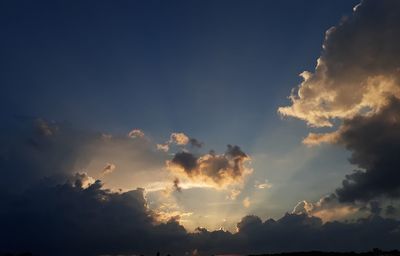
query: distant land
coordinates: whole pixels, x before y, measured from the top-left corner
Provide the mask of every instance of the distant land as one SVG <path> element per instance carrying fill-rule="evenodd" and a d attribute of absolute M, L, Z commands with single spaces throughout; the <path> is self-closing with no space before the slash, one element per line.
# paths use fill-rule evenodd
<path fill-rule="evenodd" d="M 374 249 L 367 252 L 330 252 L 316 251 L 294 252 L 275 253 L 265 254 L 250 254 L 247 256 L 321 256 L 377 256 L 400 256 L 400 251 L 398 250 L 385 251 L 378 249 Z M 27 252 L 23 253 L 0 253 L 0 256 L 40 256 L 40 255 Z M 226 255 L 214 255 L 217 256 L 240 256 L 238 255 L 228 254 Z M 131 254 L 128 256 L 147 256 L 142 254 L 139 255 Z M 175 255 L 167 254 L 164 256 L 173 256 Z M 118 256 L 123 256 L 125 255 L 118 254 Z M 160 255 L 163 256 L 165 255 Z"/>
<path fill-rule="evenodd" d="M 327 256 L 356 256 L 354 255 L 361 256 L 400 256 L 400 251 L 396 250 L 388 251 L 383 251 L 379 249 L 373 249 L 373 250 L 366 252 L 324 252 L 318 251 L 296 252 L 279 253 L 265 254 L 252 254 L 248 256 L 320 256 L 318 255 Z"/>

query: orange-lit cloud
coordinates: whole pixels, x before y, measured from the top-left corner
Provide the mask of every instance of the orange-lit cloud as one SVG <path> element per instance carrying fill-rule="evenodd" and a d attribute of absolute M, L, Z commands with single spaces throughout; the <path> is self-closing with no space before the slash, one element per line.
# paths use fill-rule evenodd
<path fill-rule="evenodd" d="M 197 139 L 188 137 L 185 133 L 179 132 L 173 132 L 175 133 L 171 133 L 169 140 L 164 143 L 158 144 L 156 146 L 157 149 L 161 151 L 167 152 L 169 151 L 171 146 L 176 145 L 182 147 L 189 145 L 196 148 L 201 148 L 204 144 L 198 140 Z"/>
<path fill-rule="evenodd" d="M 313 72 L 306 71 L 300 74 L 303 80 L 299 86 L 293 90 L 289 98 L 292 103 L 288 106 L 278 108 L 278 112 L 284 116 L 294 117 L 306 121 L 308 125 L 315 127 L 332 127 L 336 119 L 348 119 L 361 114 L 374 114 L 387 104 L 390 97 L 400 98 L 400 37 L 398 33 L 399 22 L 398 18 L 398 3 L 394 1 L 387 1 L 381 4 L 377 1 L 363 1 L 354 11 L 352 16 L 342 20 L 340 24 L 327 30 L 321 55 Z M 317 142 L 310 139 L 309 144 Z"/>
<path fill-rule="evenodd" d="M 169 145 L 167 144 L 157 144 L 156 147 L 157 149 L 164 152 L 168 152 L 169 150 Z"/>
<path fill-rule="evenodd" d="M 348 218 L 359 212 L 360 207 L 352 204 L 340 204 L 337 200 L 335 195 L 331 194 L 331 195 L 323 197 L 316 203 L 309 202 L 305 200 L 299 202 L 294 208 L 292 212 L 294 214 L 306 214 L 310 216 L 314 216 L 320 218 L 324 222 L 339 220 L 343 220 Z"/>
<path fill-rule="evenodd" d="M 170 143 L 174 143 L 178 145 L 185 145 L 189 143 L 189 137 L 183 133 L 172 133 L 170 136 Z"/>
<path fill-rule="evenodd" d="M 241 191 L 237 189 L 233 189 L 229 192 L 231 193 L 227 196 L 227 199 L 234 200 L 240 195 Z"/>
<path fill-rule="evenodd" d="M 74 180 L 73 181 L 75 185 L 81 188 L 87 188 L 91 185 L 95 183 L 96 180 L 94 178 L 90 176 L 85 172 L 78 172 L 73 176 Z"/>
<path fill-rule="evenodd" d="M 318 145 L 322 143 L 336 143 L 338 140 L 340 136 L 339 132 L 337 131 L 329 133 L 309 133 L 305 139 L 303 139 L 303 143 L 309 146 L 313 146 Z"/>
<path fill-rule="evenodd" d="M 169 202 L 161 204 L 158 208 L 154 209 L 153 210 L 153 214 L 155 218 L 158 222 L 167 222 L 171 220 L 178 221 L 176 222 L 182 223 L 187 222 L 189 217 L 193 215 L 193 212 L 186 211 L 182 211 L 179 206 L 175 203 L 167 203 Z"/>
<path fill-rule="evenodd" d="M 188 152 L 180 152 L 176 154 L 172 160 L 167 161 L 167 167 L 171 173 L 179 177 L 183 180 L 188 180 L 213 187 L 219 189 L 228 187 L 232 185 L 237 185 L 242 183 L 245 176 L 251 173 L 253 169 L 247 168 L 246 163 L 250 161 L 250 157 L 246 154 L 237 146 L 228 145 L 227 151 L 223 154 L 216 154 L 212 152 L 204 155 L 198 156 Z"/>
<path fill-rule="evenodd" d="M 321 143 L 331 143 L 343 145 L 351 152 L 350 162 L 359 168 L 345 177 L 341 187 L 337 188 L 335 192 L 340 202 L 352 202 L 373 200 L 380 197 L 400 198 L 397 166 L 399 166 L 398 154 L 400 147 L 399 129 L 400 125 L 399 111 L 400 107 L 400 34 L 398 33 L 400 24 L 399 13 L 400 6 L 398 1 L 387 0 L 377 1 L 364 0 L 353 10 L 354 14 L 344 19 L 336 26 L 329 29 L 326 33 L 322 53 L 313 72 L 304 72 L 300 74 L 303 79 L 299 87 L 293 90 L 290 96 L 291 105 L 277 109 L 279 113 L 284 116 L 294 117 L 305 121 L 311 127 L 334 127 L 333 131 L 318 133 L 310 133 L 302 142 L 309 146 L 317 145 Z M 349 209 L 341 208 L 340 212 L 348 212 Z"/>
<path fill-rule="evenodd" d="M 242 203 L 245 208 L 249 208 L 251 204 L 250 198 L 249 197 L 245 197 L 242 202 Z"/>
<path fill-rule="evenodd" d="M 128 133 L 128 137 L 133 138 L 143 138 L 145 136 L 144 132 L 139 129 L 134 129 L 132 130 Z"/>

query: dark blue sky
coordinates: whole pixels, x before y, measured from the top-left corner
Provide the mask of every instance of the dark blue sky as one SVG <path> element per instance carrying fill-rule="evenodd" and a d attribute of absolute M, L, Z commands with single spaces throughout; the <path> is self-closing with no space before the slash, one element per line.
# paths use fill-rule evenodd
<path fill-rule="evenodd" d="M 312 70 L 320 53 L 324 32 L 344 15 L 350 13 L 357 0 L 308 1 L 99 1 L 83 3 L 79 1 L 2 1 L 0 6 L 1 58 L 1 106 L 3 118 L 18 115 L 40 117 L 47 119 L 69 122 L 75 126 L 110 132 L 125 132 L 135 127 L 143 129 L 155 137 L 165 137 L 171 131 L 183 131 L 208 142 L 224 145 L 230 141 L 246 146 L 254 142 L 259 131 L 280 125 L 276 110 L 278 106 L 287 104 L 287 94 L 299 81 L 298 74 L 304 70 Z"/>
<path fill-rule="evenodd" d="M 322 1 L 309 0 L 305 1 L 66 1 L 1 1 L 0 6 L 0 29 L 2 37 L 0 41 L 1 116 L 4 121 L 18 116 L 26 116 L 67 123 L 77 128 L 124 135 L 134 128 L 139 128 L 157 141 L 165 141 L 171 132 L 183 132 L 206 143 L 206 148 L 224 152 L 227 143 L 239 145 L 252 156 L 255 172 L 248 181 L 268 179 L 277 184 L 267 196 L 277 205 L 274 210 L 262 208 L 255 213 L 278 216 L 304 198 L 318 199 L 320 194 L 335 188 L 349 169 L 345 150 L 334 148 L 313 150 L 301 145 L 301 140 L 309 131 L 304 122 L 297 120 L 281 120 L 276 108 L 288 104 L 289 91 L 300 82 L 298 74 L 305 70 L 313 70 L 320 54 L 325 31 L 339 21 L 343 15 L 350 14 L 357 1 L 341 0 Z M 282 184 L 291 184 L 289 190 Z"/>

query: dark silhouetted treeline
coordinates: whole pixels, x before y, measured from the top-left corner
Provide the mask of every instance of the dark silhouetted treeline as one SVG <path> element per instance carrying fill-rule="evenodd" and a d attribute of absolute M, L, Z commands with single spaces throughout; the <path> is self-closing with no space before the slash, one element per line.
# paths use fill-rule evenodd
<path fill-rule="evenodd" d="M 40 255 L 33 254 L 29 252 L 25 252 L 23 253 L 0 253 L 0 256 L 38 256 Z"/>
<path fill-rule="evenodd" d="M 373 249 L 372 251 L 366 252 L 358 252 L 360 253 L 354 252 L 327 252 L 315 251 L 301 252 L 279 253 L 268 254 L 248 255 L 251 256 L 400 256 L 400 251 L 396 250 L 388 251 L 383 251 L 379 249 Z"/>
<path fill-rule="evenodd" d="M 247 256 L 400 256 L 400 251 L 396 250 L 388 251 L 384 251 L 375 248 L 371 251 L 367 252 L 328 252 L 316 251 L 294 252 L 281 253 L 261 254 L 251 254 Z M 0 256 L 38 256 L 40 255 L 29 253 L 30 252 L 20 253 L 1 253 L 0 251 Z M 160 256 L 159 252 L 155 255 Z M 140 254 L 140 256 L 144 256 L 146 255 Z M 167 256 L 172 256 L 169 254 L 167 254 Z M 218 255 L 221 256 L 223 255 Z"/>

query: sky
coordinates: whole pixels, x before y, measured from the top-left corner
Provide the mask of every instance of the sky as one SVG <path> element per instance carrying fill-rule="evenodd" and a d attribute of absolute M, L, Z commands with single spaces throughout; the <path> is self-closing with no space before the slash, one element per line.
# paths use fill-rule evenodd
<path fill-rule="evenodd" d="M 400 148 L 400 89 L 399 85 L 400 5 L 396 0 L 328 0 L 272 1 L 20 1 L 0 2 L 0 96 L 0 171 L 2 177 L 0 181 L 0 226 L 5 231 L 0 242 L 0 251 L 30 251 L 43 255 L 111 255 L 152 254 L 159 250 L 177 255 L 199 255 L 237 253 L 259 253 L 304 250 L 359 251 L 373 248 L 398 249 L 400 238 L 400 188 L 397 153 Z"/>

